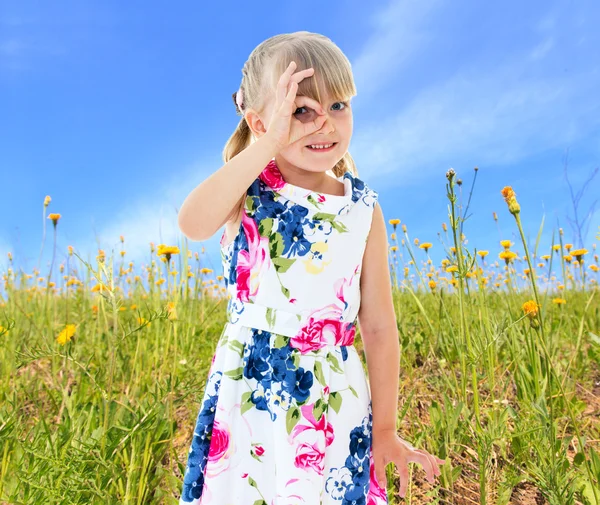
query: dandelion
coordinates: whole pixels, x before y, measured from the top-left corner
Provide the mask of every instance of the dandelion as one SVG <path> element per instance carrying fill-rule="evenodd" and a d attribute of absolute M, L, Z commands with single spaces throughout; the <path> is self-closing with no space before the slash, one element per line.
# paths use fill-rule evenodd
<path fill-rule="evenodd" d="M 389 220 L 389 224 L 391 224 L 394 228 L 395 231 L 397 225 L 400 224 L 401 220 L 396 218 L 394 218 Z"/>
<path fill-rule="evenodd" d="M 562 298 L 558 297 L 553 299 L 552 298 L 552 302 L 557 305 L 559 305 L 566 304 L 566 300 Z"/>
<path fill-rule="evenodd" d="M 179 247 L 175 246 L 167 246 L 161 243 L 158 247 L 158 253 L 156 253 L 160 256 L 164 255 L 166 257 L 166 261 L 170 263 L 171 256 L 177 254 L 180 252 Z"/>
<path fill-rule="evenodd" d="M 457 272 L 458 271 L 458 267 L 455 265 L 451 265 L 444 270 L 449 273 L 453 272 Z"/>
<path fill-rule="evenodd" d="M 427 254 L 428 250 L 432 247 L 432 244 L 427 242 L 420 244 L 419 247 L 420 249 L 424 249 Z"/>
<path fill-rule="evenodd" d="M 508 266 L 510 262 L 514 261 L 518 256 L 515 252 L 511 251 L 501 251 L 503 252 L 499 253 L 499 258 L 504 260 L 506 265 L 507 266 Z"/>
<path fill-rule="evenodd" d="M 505 186 L 501 191 L 502 196 L 503 196 L 505 201 L 508 205 L 509 210 L 514 216 L 520 212 L 520 207 L 516 199 L 516 194 L 513 189 L 509 186 Z"/>
<path fill-rule="evenodd" d="M 61 214 L 57 213 L 52 213 L 48 215 L 48 219 L 50 219 L 53 221 L 53 225 L 56 226 L 58 222 L 58 221 L 61 217 Z"/>
<path fill-rule="evenodd" d="M 436 286 L 436 282 L 434 280 L 430 280 L 428 283 L 429 287 L 432 291 L 435 290 Z"/>
<path fill-rule="evenodd" d="M 540 306 L 533 300 L 529 300 L 522 305 L 522 309 L 526 315 L 530 318 L 532 318 L 536 316 L 538 312 L 538 310 Z"/>
<path fill-rule="evenodd" d="M 75 332 L 76 326 L 75 324 L 67 324 L 63 330 L 57 336 L 56 340 L 60 345 L 64 345 L 71 340 Z"/>
<path fill-rule="evenodd" d="M 588 253 L 588 250 L 584 249 L 578 249 L 570 251 L 571 256 L 575 256 L 578 262 L 582 262 L 582 258 L 584 254 Z"/>
<path fill-rule="evenodd" d="M 502 240 L 501 242 L 500 240 L 500 245 L 506 249 L 508 249 L 514 244 L 509 240 Z"/>
<path fill-rule="evenodd" d="M 168 318 L 170 320 L 176 320 L 177 318 L 177 314 L 175 304 L 174 302 L 168 302 L 167 304 Z"/>
<path fill-rule="evenodd" d="M 477 252 L 478 255 L 483 258 L 489 254 L 489 251 L 485 250 L 481 250 Z"/>

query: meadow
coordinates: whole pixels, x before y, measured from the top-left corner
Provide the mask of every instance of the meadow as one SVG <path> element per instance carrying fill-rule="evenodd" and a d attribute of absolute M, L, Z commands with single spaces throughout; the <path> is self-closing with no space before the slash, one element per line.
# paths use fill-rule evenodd
<path fill-rule="evenodd" d="M 446 174 L 448 210 L 436 245 L 412 237 L 400 219 L 389 219 L 389 258 L 401 351 L 398 433 L 415 445 L 448 460 L 435 484 L 427 482 L 421 466 L 412 465 L 408 494 L 400 499 L 398 478 L 393 463 L 387 466 L 389 503 L 600 505 L 600 315 L 596 243 L 582 249 L 565 242 L 562 228 L 554 232 L 550 250 L 537 250 L 545 226 L 541 223 L 534 248 L 526 242 L 515 187 L 497 188 L 502 217 L 522 241 L 503 240 L 485 250 L 469 250 L 460 182 L 452 168 Z M 138 266 L 127 260 L 126 237 L 121 237 L 121 249 L 108 256 L 101 249 L 91 262 L 69 245 L 64 265 L 52 261 L 47 272 L 14 270 L 12 254 L 8 253 L 0 310 L 0 504 L 177 504 L 187 455 L 213 352 L 227 318 L 224 276 L 205 266 L 204 251 L 193 253 L 187 239 L 178 244 L 149 244 L 151 264 Z M 51 197 L 44 200 L 44 222 L 51 228 L 54 247 L 62 216 L 50 211 Z M 444 249 L 445 259 L 436 266 L 428 256 L 436 248 Z M 364 359 L 360 331 L 354 344 Z"/>

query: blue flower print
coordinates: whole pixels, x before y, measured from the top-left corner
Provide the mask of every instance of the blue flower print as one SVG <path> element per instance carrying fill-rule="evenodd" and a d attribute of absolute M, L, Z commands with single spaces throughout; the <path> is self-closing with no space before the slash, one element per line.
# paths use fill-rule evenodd
<path fill-rule="evenodd" d="M 243 361 L 243 373 L 246 378 L 254 379 L 260 382 L 263 379 L 270 368 L 268 361 L 270 350 L 269 344 L 270 334 L 269 332 L 253 329 L 251 342 L 245 347 Z"/>
<path fill-rule="evenodd" d="M 207 382 L 205 398 L 202 409 L 197 418 L 194 434 L 190 448 L 184 478 L 182 494 L 182 498 L 186 501 L 192 501 L 201 497 L 204 481 L 204 471 L 207 463 L 210 444 L 210 437 L 214 423 L 219 390 L 222 376 L 222 372 L 217 371 L 210 376 Z"/>
<path fill-rule="evenodd" d="M 352 475 L 349 469 L 345 467 L 338 468 L 330 468 L 330 475 L 326 481 L 325 490 L 334 500 L 342 500 L 348 487 L 352 485 Z"/>
<path fill-rule="evenodd" d="M 279 222 L 277 231 L 282 235 L 284 248 L 280 256 L 295 257 L 293 256 L 301 257 L 307 254 L 311 249 L 312 243 L 305 237 L 304 230 L 304 225 L 306 221 L 305 216 L 308 212 L 306 208 L 294 206 L 304 210 L 294 210 L 284 214 Z"/>

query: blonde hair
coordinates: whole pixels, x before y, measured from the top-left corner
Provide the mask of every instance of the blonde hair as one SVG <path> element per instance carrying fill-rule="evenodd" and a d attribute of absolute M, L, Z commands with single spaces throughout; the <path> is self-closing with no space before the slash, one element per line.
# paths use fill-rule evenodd
<path fill-rule="evenodd" d="M 304 95 L 320 102 L 320 89 L 325 91 L 335 101 L 346 101 L 356 95 L 356 91 L 350 62 L 337 45 L 324 35 L 305 31 L 298 31 L 293 33 L 276 35 L 260 43 L 252 52 L 242 68 L 243 77 L 240 85 L 243 96 L 243 109 L 250 107 L 260 113 L 264 110 L 268 97 L 275 93 L 278 80 L 291 61 L 297 62 L 295 72 L 308 68 L 314 68 L 313 76 L 304 79 L 299 83 L 297 95 Z M 252 132 L 243 116 L 243 111 L 237 111 L 242 117 L 235 130 L 226 143 L 223 152 L 223 157 L 225 164 L 252 143 Z M 347 151 L 331 170 L 337 178 L 349 171 L 357 177 L 358 173 L 353 159 Z"/>

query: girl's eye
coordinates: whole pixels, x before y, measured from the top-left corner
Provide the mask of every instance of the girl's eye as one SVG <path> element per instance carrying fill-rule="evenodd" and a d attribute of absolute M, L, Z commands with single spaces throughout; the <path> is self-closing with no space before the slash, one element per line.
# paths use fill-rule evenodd
<path fill-rule="evenodd" d="M 295 113 L 293 114 L 296 115 L 302 115 L 298 111 L 302 109 L 306 109 L 306 107 L 301 107 L 297 108 Z M 347 107 L 347 103 L 345 102 L 337 102 L 333 105 L 340 104 L 344 105 L 344 108 Z M 343 108 L 341 109 L 334 109 L 337 111 L 343 110 Z"/>

